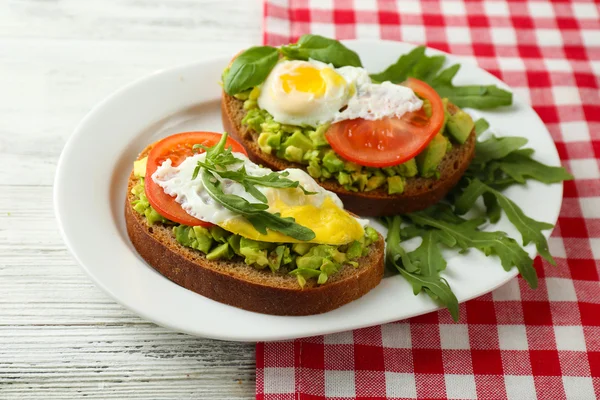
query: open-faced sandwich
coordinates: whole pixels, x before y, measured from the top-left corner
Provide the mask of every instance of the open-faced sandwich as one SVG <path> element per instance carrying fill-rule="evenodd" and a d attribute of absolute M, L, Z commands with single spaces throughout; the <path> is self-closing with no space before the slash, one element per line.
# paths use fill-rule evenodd
<path fill-rule="evenodd" d="M 383 276 L 384 239 L 367 222 L 345 211 L 338 196 L 322 188 L 304 170 L 294 169 L 274 172 L 250 161 L 243 147 L 225 134 L 205 132 L 188 132 L 167 137 L 147 147 L 139 156 L 130 175 L 125 211 L 128 234 L 137 251 L 152 267 L 177 284 L 217 301 L 256 312 L 283 315 L 307 315 L 329 311 L 362 296 L 378 284 Z"/>
<path fill-rule="evenodd" d="M 222 118 L 224 129 L 244 145 L 251 160 L 274 169 L 302 168 L 325 188 L 338 194 L 347 209 L 364 216 L 383 216 L 422 210 L 440 201 L 459 180 L 474 156 L 475 142 L 474 123 L 470 116 L 446 98 L 442 98 L 425 80 L 439 70 L 441 63 L 431 66 L 419 75 L 424 80 L 408 77 L 402 70 L 371 75 L 363 68 L 357 55 L 337 41 L 307 34 L 298 43 L 276 49 L 268 46 L 250 48 L 237 56 L 223 74 Z"/>

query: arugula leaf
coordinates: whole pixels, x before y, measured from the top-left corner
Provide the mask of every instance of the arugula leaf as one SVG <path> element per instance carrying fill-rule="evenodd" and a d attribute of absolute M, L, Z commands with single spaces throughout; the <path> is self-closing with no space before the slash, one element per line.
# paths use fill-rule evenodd
<path fill-rule="evenodd" d="M 276 48 L 268 46 L 256 46 L 248 49 L 236 57 L 232 63 L 227 74 L 224 77 L 224 89 L 227 94 L 234 95 L 244 91 L 260 84 L 265 80 L 279 59 L 279 54 Z"/>
<path fill-rule="evenodd" d="M 420 245 L 425 249 L 419 251 L 418 249 L 408 254 L 406 252 L 400 244 L 401 218 L 399 215 L 388 219 L 388 234 L 386 240 L 386 265 L 390 268 L 394 268 L 412 285 L 415 295 L 423 291 L 435 300 L 446 307 L 455 321 L 458 321 L 458 316 L 459 312 L 457 299 L 446 280 L 439 276 L 439 268 L 441 267 L 439 249 L 434 249 L 433 246 L 437 247 L 433 234 L 429 236 L 425 245 Z M 424 275 L 422 271 L 431 272 L 431 275 Z M 419 266 L 414 264 L 411 258 L 418 262 Z M 428 266 L 431 261 L 434 266 Z M 428 257 L 433 256 L 432 262 Z M 444 263 L 445 268 L 445 261 L 441 258 Z"/>
<path fill-rule="evenodd" d="M 484 204 L 486 208 L 486 213 L 491 223 L 495 223 L 499 221 L 501 214 L 501 209 L 496 198 L 493 194 L 487 192 L 483 194 Z"/>
<path fill-rule="evenodd" d="M 573 179 L 573 176 L 566 171 L 563 167 L 556 167 L 548 166 L 532 159 L 530 153 L 523 152 L 522 150 L 532 150 L 530 149 L 524 149 L 512 152 L 502 159 L 491 162 L 488 167 L 490 171 L 494 171 L 498 169 L 502 171 L 516 182 L 520 183 L 524 183 L 528 177 L 547 184 L 555 183 Z"/>
<path fill-rule="evenodd" d="M 489 161 L 506 157 L 509 154 L 525 145 L 529 141 L 525 138 L 521 137 L 501 137 L 491 136 L 490 138 L 484 141 L 476 143 L 475 156 L 473 162 L 476 164 L 483 164 Z"/>
<path fill-rule="evenodd" d="M 477 136 L 478 136 L 489 129 L 489 125 L 488 121 L 483 118 L 481 118 L 474 122 L 474 128 Z"/>
<path fill-rule="evenodd" d="M 242 184 L 248 193 L 263 203 L 267 202 L 266 196 L 257 189 L 255 185 L 278 188 L 295 188 L 299 187 L 306 195 L 316 194 L 316 192 L 310 192 L 300 186 L 298 181 L 295 181 L 285 178 L 290 174 L 286 172 L 272 172 L 263 176 L 254 176 L 248 175 L 244 166 L 237 170 L 226 170 L 221 167 L 242 163 L 243 161 L 237 158 L 232 154 L 231 147 L 224 149 L 228 134 L 224 132 L 219 142 L 214 146 L 210 148 L 200 145 L 194 145 L 193 148 L 203 148 L 206 152 L 205 162 L 198 161 L 197 165 L 193 172 L 192 179 L 196 179 L 201 167 L 216 174 L 225 179 L 229 179 Z"/>
<path fill-rule="evenodd" d="M 552 265 L 557 265 L 549 252 L 547 241 L 541 231 L 553 228 L 553 225 L 548 223 L 536 221 L 526 216 L 523 212 L 514 202 L 498 191 L 490 187 L 477 179 L 473 179 L 469 184 L 462 194 L 456 201 L 456 212 L 460 214 L 464 213 L 472 207 L 479 196 L 488 193 L 495 197 L 499 205 L 504 211 L 511 223 L 518 229 L 522 236 L 524 245 L 534 242 L 536 246 L 538 253 Z"/>
<path fill-rule="evenodd" d="M 444 270 L 447 265 L 437 244 L 438 242 L 438 238 L 437 231 L 433 230 L 428 230 L 422 237 L 422 243 L 418 248 L 408 254 L 411 262 L 419 268 L 421 275 L 429 277 L 438 275 L 438 273 Z"/>
<path fill-rule="evenodd" d="M 400 83 L 405 81 L 411 71 L 424 56 L 425 50 L 425 46 L 418 46 L 410 52 L 399 57 L 396 63 L 391 65 L 383 71 L 379 73 L 369 75 L 374 81 L 379 82 L 389 81 L 393 83 Z"/>
<path fill-rule="evenodd" d="M 533 265 L 533 261 L 518 243 L 503 232 L 498 231 L 494 232 L 479 231 L 476 224 L 481 224 L 481 220 L 471 220 L 457 224 L 452 223 L 437 219 L 431 215 L 426 210 L 408 214 L 408 217 L 416 224 L 420 226 L 427 226 L 439 229 L 454 237 L 456 241 L 456 245 L 464 251 L 470 248 L 477 248 L 487 256 L 494 254 L 498 256 L 504 269 L 508 271 L 515 265 L 523 277 L 533 289 L 537 286 L 537 275 Z"/>
<path fill-rule="evenodd" d="M 250 203 L 245 199 L 236 195 L 225 194 L 220 187 L 219 182 L 208 170 L 203 169 L 201 176 L 202 182 L 209 195 L 216 201 L 228 209 L 244 217 L 262 234 L 266 234 L 268 228 L 299 240 L 306 241 L 314 239 L 315 233 L 309 229 L 296 223 L 292 217 L 283 218 L 278 214 L 272 214 L 266 211 L 269 205 L 261 203 Z"/>
<path fill-rule="evenodd" d="M 431 56 L 425 56 L 425 47 L 420 46 L 403 55 L 393 64 L 380 73 L 370 75 L 373 80 L 378 82 L 389 81 L 396 83 L 404 82 L 409 77 L 420 79 L 428 83 L 441 97 L 445 97 L 459 107 L 467 107 L 479 109 L 488 109 L 512 104 L 512 94 L 493 85 L 481 85 L 453 86 L 452 80 L 460 68 L 458 63 L 438 73 L 445 61 L 445 56 L 441 55 Z"/>
<path fill-rule="evenodd" d="M 314 59 L 332 65 L 337 68 L 345 66 L 362 67 L 362 64 L 359 55 L 345 46 L 340 42 L 336 40 L 317 35 L 307 34 L 300 37 L 297 43 L 280 47 L 279 51 L 285 56 L 291 59 L 302 60 Z"/>

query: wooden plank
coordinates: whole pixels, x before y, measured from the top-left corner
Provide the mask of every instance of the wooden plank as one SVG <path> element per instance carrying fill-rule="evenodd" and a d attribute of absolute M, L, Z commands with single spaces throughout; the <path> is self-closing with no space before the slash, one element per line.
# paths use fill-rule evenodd
<path fill-rule="evenodd" d="M 60 399 L 86 397 L 92 399 L 245 399 L 255 397 L 254 345 L 195 338 L 159 327 L 136 316 L 101 292 L 75 263 L 60 238 L 53 211 L 52 186 L 58 158 L 66 140 L 83 116 L 98 102 L 120 87 L 152 71 L 215 56 L 233 54 L 240 49 L 260 42 L 260 2 L 228 0 L 102 0 L 77 1 L 8 0 L 0 2 L 0 108 L 0 276 L 0 399 Z"/>

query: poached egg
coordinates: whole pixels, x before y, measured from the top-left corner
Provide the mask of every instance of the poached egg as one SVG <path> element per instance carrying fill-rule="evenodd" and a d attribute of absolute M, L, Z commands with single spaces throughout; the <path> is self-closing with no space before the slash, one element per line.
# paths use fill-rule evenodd
<path fill-rule="evenodd" d="M 386 82 L 379 84 L 372 82 L 367 71 L 363 68 L 347 66 L 339 68 L 314 60 L 303 61 L 293 60 L 283 60 L 276 65 L 260 88 L 261 90 L 258 100 L 259 107 L 269 112 L 277 122 L 294 125 L 307 126 L 315 126 L 327 123 L 359 118 L 374 120 L 386 117 L 399 117 L 405 113 L 415 111 L 422 107 L 422 101 L 407 87 Z"/>
<path fill-rule="evenodd" d="M 256 185 L 256 188 L 267 198 L 269 207 L 267 211 L 271 213 L 280 213 L 282 217 L 293 217 L 297 223 L 314 231 L 316 237 L 308 243 L 340 245 L 361 239 L 364 235 L 364 227 L 368 221 L 355 218 L 343 210 L 343 204 L 337 195 L 322 188 L 315 180 L 302 170 L 294 168 L 283 170 L 289 174 L 286 178 L 298 182 L 305 190 L 316 193 L 308 196 L 299 188 L 275 188 Z M 175 201 L 190 215 L 196 218 L 219 226 L 228 231 L 250 239 L 267 242 L 296 243 L 301 241 L 269 229 L 266 234 L 259 233 L 246 218 L 229 210 L 214 200 L 209 194 L 202 183 L 201 174 L 192 180 L 193 173 L 199 161 L 205 161 L 206 153 L 189 156 L 178 166 L 173 166 L 169 158 L 152 174 L 152 180 L 164 190 L 166 194 L 175 197 Z M 248 175 L 259 177 L 272 173 L 270 169 L 261 167 L 250 161 L 243 153 L 232 153 L 241 163 L 228 166 L 227 170 L 237 170 L 243 166 Z M 252 203 L 258 202 L 240 183 L 214 175 L 220 181 L 223 192 L 241 197 Z"/>

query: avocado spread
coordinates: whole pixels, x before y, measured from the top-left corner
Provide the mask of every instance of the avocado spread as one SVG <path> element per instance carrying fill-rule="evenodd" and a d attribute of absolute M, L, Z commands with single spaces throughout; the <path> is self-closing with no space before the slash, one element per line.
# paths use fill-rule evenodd
<path fill-rule="evenodd" d="M 445 113 L 444 125 L 425 150 L 415 158 L 397 166 L 381 168 L 364 167 L 340 158 L 329 145 L 325 137 L 325 133 L 329 125 L 325 124 L 316 127 L 287 125 L 276 122 L 267 111 L 259 108 L 257 102 L 260 92 L 259 86 L 234 96 L 244 102 L 244 109 L 248 112 L 241 122 L 258 133 L 258 144 L 262 151 L 289 161 L 307 165 L 306 170 L 313 178 L 321 180 L 335 180 L 348 191 L 371 191 L 381 187 L 386 188 L 389 194 L 398 194 L 403 193 L 406 179 L 417 175 L 427 178 L 439 178 L 439 162 L 452 147 L 451 140 L 459 144 L 465 143 L 473 127 L 473 121 L 467 113 L 461 110 L 454 115 L 450 115 L 447 110 L 448 99 L 444 99 Z M 425 99 L 423 108 L 430 113 L 431 107 Z"/>
<path fill-rule="evenodd" d="M 359 266 L 355 259 L 368 254 L 370 245 L 378 239 L 378 234 L 372 227 L 366 227 L 364 237 L 359 240 L 340 246 L 306 243 L 274 243 L 255 241 L 227 231 L 217 226 L 206 228 L 199 226 L 188 226 L 175 223 L 164 218 L 151 206 L 145 194 L 144 177 L 146 158 L 135 162 L 134 167 L 134 174 L 139 180 L 130 192 L 136 197 L 132 202 L 133 210 L 146 217 L 146 223 L 151 226 L 156 223 L 160 223 L 171 226 L 174 237 L 179 244 L 199 251 L 205 254 L 208 260 L 230 260 L 234 258 L 242 259 L 247 264 L 257 269 L 264 269 L 268 267 L 272 272 L 286 272 L 297 277 L 299 283 L 303 288 L 308 279 L 316 279 L 318 284 L 323 284 L 345 264 Z"/>

